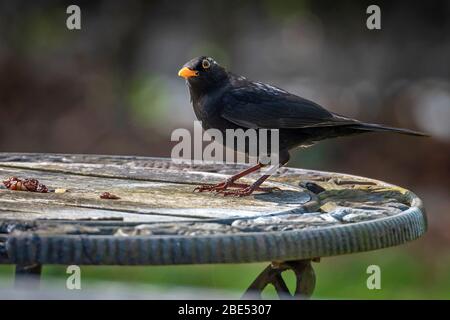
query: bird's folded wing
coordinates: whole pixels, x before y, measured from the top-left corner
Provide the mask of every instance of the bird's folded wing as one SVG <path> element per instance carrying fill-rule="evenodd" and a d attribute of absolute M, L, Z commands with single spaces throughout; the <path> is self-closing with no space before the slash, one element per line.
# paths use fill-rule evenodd
<path fill-rule="evenodd" d="M 245 128 L 266 128 L 270 129 L 281 128 L 298 128 L 321 127 L 346 125 L 358 123 L 357 121 L 334 114 L 313 102 L 289 93 L 277 88 L 271 90 L 272 87 L 265 88 L 261 86 L 249 86 L 236 88 L 225 93 L 222 99 L 223 107 L 221 116 L 227 120 Z"/>

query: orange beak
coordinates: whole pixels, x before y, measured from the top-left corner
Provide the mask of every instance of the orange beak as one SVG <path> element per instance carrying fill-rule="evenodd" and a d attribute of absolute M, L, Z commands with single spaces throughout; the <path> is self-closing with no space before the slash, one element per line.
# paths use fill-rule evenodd
<path fill-rule="evenodd" d="M 182 77 L 186 79 L 189 79 L 187 78 L 198 76 L 198 72 L 191 69 L 187 67 L 183 67 L 183 68 L 179 70 L 178 75 L 178 76 Z"/>

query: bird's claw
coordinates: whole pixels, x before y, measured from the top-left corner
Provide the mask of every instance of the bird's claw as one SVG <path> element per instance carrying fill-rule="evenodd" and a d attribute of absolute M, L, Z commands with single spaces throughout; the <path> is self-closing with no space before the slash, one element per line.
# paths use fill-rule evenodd
<path fill-rule="evenodd" d="M 250 195 L 253 193 L 254 189 L 250 187 L 245 187 L 247 188 L 233 190 L 227 191 L 220 191 L 218 192 L 222 194 L 226 197 L 227 196 L 232 196 L 241 197 Z"/>
<path fill-rule="evenodd" d="M 226 190 L 228 187 L 227 183 L 223 182 L 215 185 L 204 185 L 196 187 L 193 191 L 196 192 L 218 192 L 224 190 Z"/>
<path fill-rule="evenodd" d="M 281 191 L 280 187 L 254 187 L 251 185 L 241 183 L 227 182 L 223 182 L 218 184 L 212 185 L 204 185 L 196 187 L 193 191 L 196 192 L 214 192 L 218 194 L 221 194 L 225 196 L 237 196 L 239 197 L 251 195 L 255 191 L 268 192 Z M 229 190 L 229 188 L 237 188 L 233 190 Z"/>
<path fill-rule="evenodd" d="M 280 191 L 282 190 L 278 187 L 253 187 L 250 185 L 243 188 L 234 190 L 224 190 L 216 191 L 219 193 L 224 195 L 225 196 L 234 196 L 241 197 L 250 195 L 255 191 L 259 191 L 268 193 L 276 191 Z"/>

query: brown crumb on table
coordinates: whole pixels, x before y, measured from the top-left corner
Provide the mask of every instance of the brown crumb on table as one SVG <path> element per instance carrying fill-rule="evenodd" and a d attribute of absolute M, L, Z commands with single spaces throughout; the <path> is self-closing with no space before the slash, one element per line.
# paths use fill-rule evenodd
<path fill-rule="evenodd" d="M 121 198 L 117 196 L 108 192 L 105 192 L 100 195 L 101 200 L 102 199 L 105 199 L 116 200 Z"/>
<path fill-rule="evenodd" d="M 37 192 L 42 193 L 47 193 L 48 189 L 45 185 L 41 184 L 38 180 L 34 179 L 22 179 L 15 177 L 11 177 L 4 181 L 3 182 L 4 186 L 10 190 L 19 191 Z"/>

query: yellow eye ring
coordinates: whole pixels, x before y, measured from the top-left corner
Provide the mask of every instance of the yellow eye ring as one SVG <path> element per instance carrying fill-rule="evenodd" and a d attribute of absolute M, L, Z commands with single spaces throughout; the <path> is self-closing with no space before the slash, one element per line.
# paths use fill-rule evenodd
<path fill-rule="evenodd" d="M 209 61 L 206 59 L 205 59 L 202 61 L 202 65 L 203 69 L 207 69 L 211 67 L 209 66 L 211 65 Z"/>

